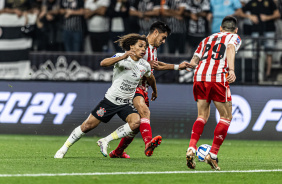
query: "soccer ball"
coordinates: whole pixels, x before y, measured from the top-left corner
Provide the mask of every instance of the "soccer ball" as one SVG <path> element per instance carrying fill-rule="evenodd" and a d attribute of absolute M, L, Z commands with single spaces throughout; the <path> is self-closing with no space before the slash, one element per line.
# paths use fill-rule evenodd
<path fill-rule="evenodd" d="M 211 146 L 207 144 L 202 144 L 204 145 L 199 146 L 196 152 L 196 155 L 199 161 L 202 162 L 204 161 L 205 157 L 209 152 L 211 148 Z"/>

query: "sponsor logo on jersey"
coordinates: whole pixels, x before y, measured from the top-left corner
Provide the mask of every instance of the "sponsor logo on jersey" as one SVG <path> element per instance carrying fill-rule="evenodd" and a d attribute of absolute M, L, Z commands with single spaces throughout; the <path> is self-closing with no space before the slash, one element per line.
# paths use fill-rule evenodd
<path fill-rule="evenodd" d="M 103 117 L 106 112 L 105 108 L 100 107 L 99 111 L 98 109 L 96 113 L 99 117 Z"/>
<path fill-rule="evenodd" d="M 238 37 L 235 43 L 236 45 L 239 44 L 240 44 L 240 39 Z"/>
<path fill-rule="evenodd" d="M 141 74 L 140 73 L 140 77 L 143 77 L 146 71 L 147 70 L 140 70 Z"/>
<path fill-rule="evenodd" d="M 132 102 L 128 99 L 123 99 L 118 97 L 117 96 L 115 100 L 120 103 L 128 104 Z"/>
<path fill-rule="evenodd" d="M 137 77 L 137 74 L 135 73 L 132 74 L 133 77 Z"/>

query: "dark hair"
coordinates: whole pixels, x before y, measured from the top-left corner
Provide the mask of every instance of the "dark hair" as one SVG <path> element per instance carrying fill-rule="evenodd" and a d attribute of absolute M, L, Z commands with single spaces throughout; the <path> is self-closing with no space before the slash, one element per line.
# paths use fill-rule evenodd
<path fill-rule="evenodd" d="M 164 33 L 167 32 L 169 36 L 170 35 L 171 31 L 170 27 L 166 24 L 165 23 L 160 21 L 157 21 L 155 22 L 151 25 L 149 33 L 153 33 L 156 28 L 160 33 Z"/>
<path fill-rule="evenodd" d="M 129 34 L 119 37 L 119 39 L 113 43 L 118 43 L 121 48 L 126 51 L 129 51 L 131 45 L 135 45 L 138 41 L 139 40 L 144 40 L 146 43 L 146 47 L 148 46 L 148 42 L 146 37 L 145 35 L 141 35 L 133 33 Z"/>
<path fill-rule="evenodd" d="M 222 29 L 226 30 L 227 31 L 231 31 L 233 32 L 237 27 L 237 19 L 235 17 L 231 16 L 226 16 L 222 21 L 221 25 Z"/>

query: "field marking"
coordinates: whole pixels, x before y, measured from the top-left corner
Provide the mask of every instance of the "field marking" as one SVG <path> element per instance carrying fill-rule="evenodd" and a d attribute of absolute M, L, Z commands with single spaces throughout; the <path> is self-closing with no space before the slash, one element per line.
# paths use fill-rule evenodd
<path fill-rule="evenodd" d="M 240 170 L 220 171 L 171 171 L 143 172 L 107 172 L 83 173 L 49 173 L 29 174 L 0 174 L 0 177 L 31 177 L 58 176 L 87 176 L 106 175 L 133 175 L 131 174 L 137 175 L 156 174 L 197 174 L 202 173 L 200 174 L 207 173 L 219 173 L 217 174 L 224 173 L 254 173 L 273 172 L 282 172 L 282 169 L 276 169 L 272 170 Z"/>

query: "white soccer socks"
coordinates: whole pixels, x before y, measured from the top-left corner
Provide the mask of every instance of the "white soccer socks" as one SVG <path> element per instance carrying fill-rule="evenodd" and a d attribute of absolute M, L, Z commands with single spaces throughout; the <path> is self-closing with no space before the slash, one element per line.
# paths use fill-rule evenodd
<path fill-rule="evenodd" d="M 127 123 L 123 125 L 118 128 L 112 133 L 106 137 L 104 138 L 107 142 L 111 142 L 110 141 L 125 137 L 126 136 L 133 134 L 133 132 L 130 127 L 128 123 Z"/>
<path fill-rule="evenodd" d="M 57 152 L 54 157 L 55 158 L 63 158 L 64 156 L 67 152 L 70 146 L 71 146 L 81 138 L 85 133 L 82 132 L 80 126 L 78 126 L 78 127 L 74 129 L 72 133 L 71 133 L 69 137 L 64 144 Z"/>

